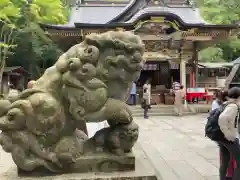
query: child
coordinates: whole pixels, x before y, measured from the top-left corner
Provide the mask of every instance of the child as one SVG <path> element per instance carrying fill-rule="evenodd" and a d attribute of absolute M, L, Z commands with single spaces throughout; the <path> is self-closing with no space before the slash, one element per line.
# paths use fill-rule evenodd
<path fill-rule="evenodd" d="M 212 111 L 219 108 L 221 104 L 221 98 L 223 97 L 219 97 L 222 95 L 221 92 L 217 91 L 216 90 L 213 94 L 213 100 L 211 109 Z"/>
<path fill-rule="evenodd" d="M 148 111 L 150 104 L 149 100 L 150 101 L 149 95 L 150 97 L 150 95 L 147 88 L 144 88 L 143 91 L 143 102 L 144 114 L 144 118 L 147 119 L 148 119 L 149 115 L 148 117 Z"/>

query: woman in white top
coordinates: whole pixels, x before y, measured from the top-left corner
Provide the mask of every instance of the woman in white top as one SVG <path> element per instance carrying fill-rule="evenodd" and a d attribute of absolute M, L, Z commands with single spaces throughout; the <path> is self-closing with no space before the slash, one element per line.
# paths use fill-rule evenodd
<path fill-rule="evenodd" d="M 221 105 L 221 92 L 217 91 L 215 91 L 213 95 L 213 100 L 211 108 L 212 111 L 219 108 Z"/>
<path fill-rule="evenodd" d="M 144 118 L 147 119 L 148 119 L 149 115 L 148 117 L 148 111 L 150 103 L 149 98 L 149 92 L 148 94 L 147 89 L 143 89 L 143 102 L 144 114 Z"/>
<path fill-rule="evenodd" d="M 240 93 L 240 88 L 236 87 L 232 88 L 228 91 L 228 98 L 231 98 L 228 101 L 229 104 L 225 107 L 224 111 L 220 114 L 218 122 L 221 130 L 225 137 L 225 140 L 219 141 L 218 142 L 222 156 L 222 162 L 220 166 L 220 180 L 226 180 L 226 174 L 230 159 L 230 153 L 232 154 L 237 163 L 237 167 L 235 170 L 234 175 L 232 180 L 240 180 L 240 154 L 239 133 L 239 121 Z"/>
<path fill-rule="evenodd" d="M 148 79 L 143 86 L 143 92 L 146 88 L 146 92 L 148 95 L 148 103 L 150 107 L 151 102 L 150 104 L 151 100 L 151 79 Z"/>

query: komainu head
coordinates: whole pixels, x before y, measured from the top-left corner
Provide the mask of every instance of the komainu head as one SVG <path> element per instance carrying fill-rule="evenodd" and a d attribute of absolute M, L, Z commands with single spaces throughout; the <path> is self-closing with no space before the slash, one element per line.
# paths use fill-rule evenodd
<path fill-rule="evenodd" d="M 104 86 L 108 88 L 108 93 L 109 97 L 120 99 L 125 99 L 133 81 L 136 81 L 139 77 L 142 69 L 145 62 L 143 58 L 144 49 L 144 45 L 139 36 L 137 36 L 130 32 L 119 32 L 111 31 L 100 34 L 93 34 L 87 35 L 84 41 L 70 48 L 55 64 L 57 68 L 62 74 L 62 80 L 63 84 L 73 87 L 82 88 L 87 85 L 94 87 L 94 89 Z"/>
<path fill-rule="evenodd" d="M 139 36 L 137 36 L 130 32 L 119 32 L 111 31 L 101 34 L 92 34 L 88 35 L 83 43 L 88 46 L 91 45 L 99 49 L 99 56 L 97 64 L 97 73 L 100 79 L 106 82 L 110 80 L 120 80 L 125 82 L 129 82 L 134 81 L 138 78 L 143 67 L 144 62 L 145 62 L 142 56 L 144 52 L 144 45 L 142 41 Z"/>

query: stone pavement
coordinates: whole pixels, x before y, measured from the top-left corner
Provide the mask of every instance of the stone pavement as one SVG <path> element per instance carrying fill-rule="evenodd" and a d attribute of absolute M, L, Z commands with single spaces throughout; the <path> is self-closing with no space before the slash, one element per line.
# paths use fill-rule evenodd
<path fill-rule="evenodd" d="M 152 164 L 155 168 L 160 180 L 218 180 L 218 150 L 216 145 L 208 139 L 204 137 L 204 126 L 206 119 L 206 115 L 193 115 L 195 116 L 179 117 L 167 116 L 155 117 L 151 117 L 147 120 L 138 117 L 135 121 L 140 125 L 140 137 L 137 145 L 142 147 L 149 158 Z M 7 171 L 14 165 L 10 155 L 0 150 L 0 174 Z"/>
<path fill-rule="evenodd" d="M 195 116 L 177 117 L 170 116 L 166 117 L 153 117 L 147 120 L 139 118 L 135 121 L 140 125 L 140 132 L 139 142 L 148 156 L 151 162 L 156 169 L 160 180 L 218 180 L 218 152 L 217 145 L 204 137 L 204 127 L 206 120 L 206 115 L 193 115 Z"/>

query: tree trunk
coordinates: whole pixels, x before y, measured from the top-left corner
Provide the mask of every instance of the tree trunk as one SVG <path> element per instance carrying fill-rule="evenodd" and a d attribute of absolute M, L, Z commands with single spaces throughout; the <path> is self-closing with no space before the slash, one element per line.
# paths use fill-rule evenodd
<path fill-rule="evenodd" d="M 0 93 L 3 94 L 3 80 L 2 82 L 3 78 L 3 75 L 5 66 L 5 62 L 6 50 L 7 47 L 2 46 L 0 49 L 0 62 L 1 60 L 0 64 L 1 62 L 0 67 L 0 83 L 1 87 L 0 89 Z M 3 42 L 6 43 L 7 37 L 5 34 L 3 37 Z"/>
<path fill-rule="evenodd" d="M 0 94 L 3 94 L 3 82 L 2 79 L 3 81 L 3 76 L 5 65 L 5 60 L 3 59 L 1 60 L 0 73 L 0 81 L 1 83 Z"/>

